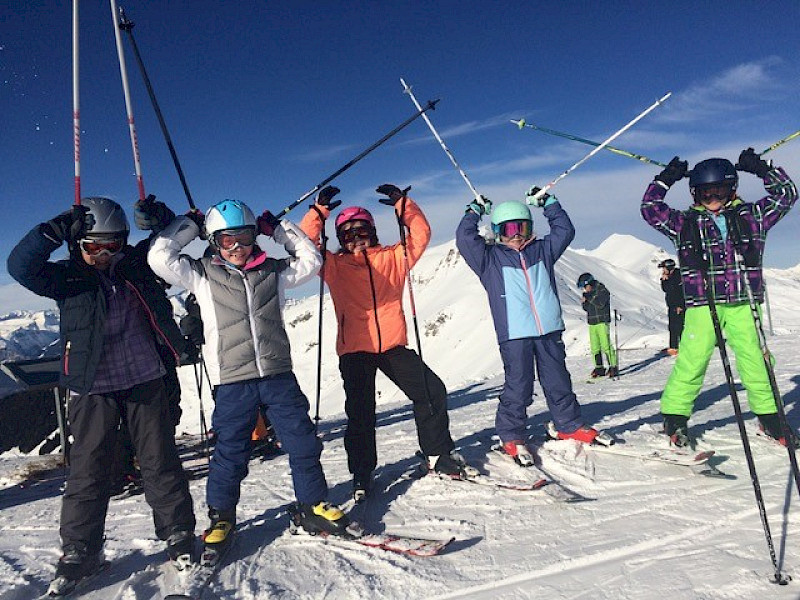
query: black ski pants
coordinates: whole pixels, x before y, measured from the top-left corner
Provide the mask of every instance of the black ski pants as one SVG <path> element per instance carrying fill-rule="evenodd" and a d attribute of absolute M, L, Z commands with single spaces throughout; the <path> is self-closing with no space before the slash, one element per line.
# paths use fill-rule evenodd
<path fill-rule="evenodd" d="M 455 447 L 449 431 L 449 419 L 447 411 L 447 393 L 444 383 L 420 358 L 415 351 L 399 346 L 382 353 L 357 352 L 341 355 L 339 365 L 346 395 L 345 408 L 348 420 L 344 443 L 348 458 L 349 471 L 357 478 L 367 478 L 377 466 L 376 433 L 376 396 L 375 380 L 377 369 L 381 370 L 413 403 L 413 410 L 420 448 L 427 457 L 450 453 Z"/>
<path fill-rule="evenodd" d="M 685 315 L 685 308 L 680 307 L 680 312 L 678 307 L 668 307 L 669 348 L 678 349 L 684 325 Z"/>
<path fill-rule="evenodd" d="M 60 533 L 63 546 L 76 544 L 84 547 L 91 553 L 99 551 L 102 545 L 112 477 L 113 458 L 120 420 L 124 421 L 129 429 L 142 474 L 145 498 L 153 511 L 156 535 L 165 541 L 173 530 L 194 531 L 195 521 L 192 501 L 174 441 L 174 427 L 169 416 L 168 401 L 162 378 L 125 390 L 99 394 L 76 395 L 69 398 L 68 417 L 74 440 L 70 455 L 70 470 L 62 503 Z"/>

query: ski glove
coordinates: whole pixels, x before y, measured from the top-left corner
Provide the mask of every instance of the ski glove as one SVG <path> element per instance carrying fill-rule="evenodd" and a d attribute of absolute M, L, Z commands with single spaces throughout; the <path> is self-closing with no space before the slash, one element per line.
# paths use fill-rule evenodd
<path fill-rule="evenodd" d="M 771 168 L 771 164 L 761 158 L 752 147 L 742 151 L 735 166 L 736 170 L 742 171 L 754 174 L 763 179 Z"/>
<path fill-rule="evenodd" d="M 265 210 L 257 219 L 257 229 L 260 233 L 272 237 L 276 227 L 280 224 L 280 220 L 268 210 Z"/>
<path fill-rule="evenodd" d="M 203 212 L 198 209 L 194 209 L 187 212 L 185 216 L 196 224 L 199 229 L 199 237 L 204 240 L 208 238 L 207 237 L 204 225 L 205 220 L 205 216 Z"/>
<path fill-rule="evenodd" d="M 329 210 L 333 210 L 341 204 L 341 200 L 333 200 L 334 196 L 340 192 L 340 189 L 330 185 L 320 190 L 316 198 L 315 203 L 321 206 L 325 206 Z"/>
<path fill-rule="evenodd" d="M 485 196 L 481 195 L 479 199 L 475 199 L 470 202 L 467 206 L 467 211 L 472 211 L 480 217 L 487 214 L 490 214 L 492 210 L 492 202 Z"/>
<path fill-rule="evenodd" d="M 526 193 L 526 200 L 528 204 L 541 208 L 543 208 L 557 201 L 556 197 L 548 193 L 545 193 L 538 197 L 535 196 L 543 189 L 538 186 L 534 186 Z"/>
<path fill-rule="evenodd" d="M 686 176 L 688 172 L 688 161 L 681 161 L 679 157 L 675 155 L 663 171 L 657 175 L 656 174 L 655 180 L 661 182 L 668 188 Z"/>
<path fill-rule="evenodd" d="M 169 209 L 163 202 L 155 200 L 155 196 L 151 194 L 144 201 L 140 200 L 134 204 L 134 220 L 137 228 L 143 230 L 149 230 L 156 234 L 160 233 L 175 217 L 174 212 Z"/>
<path fill-rule="evenodd" d="M 376 188 L 376 192 L 389 196 L 387 198 L 379 199 L 380 203 L 390 206 L 394 206 L 396 202 L 406 196 L 411 187 L 409 186 L 403 190 L 392 184 L 382 184 Z"/>
<path fill-rule="evenodd" d="M 74 205 L 71 209 L 60 214 L 56 217 L 41 225 L 40 232 L 56 243 L 73 242 L 82 239 L 87 228 L 92 223 L 86 223 L 92 218 L 87 207 L 79 205 Z"/>

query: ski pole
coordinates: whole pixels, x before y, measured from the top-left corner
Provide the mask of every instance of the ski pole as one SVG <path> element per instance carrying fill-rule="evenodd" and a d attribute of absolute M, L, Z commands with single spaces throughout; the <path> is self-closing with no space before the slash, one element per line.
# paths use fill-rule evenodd
<path fill-rule="evenodd" d="M 796 138 L 796 137 L 800 136 L 800 130 L 799 130 L 776 142 L 761 152 L 761 155 L 765 154 Z"/>
<path fill-rule="evenodd" d="M 203 363 L 202 349 L 200 351 L 198 362 L 193 365 L 193 368 L 197 390 L 200 415 L 200 419 L 201 441 L 204 454 L 207 459 L 210 459 L 210 453 L 208 439 L 208 433 L 202 397 L 202 377 Z"/>
<path fill-rule="evenodd" d="M 455 168 L 459 173 L 478 202 L 482 201 L 480 195 L 477 191 L 464 171 L 460 166 L 451 152 L 433 125 L 429 117 L 423 113 L 422 116 L 432 133 Z M 404 93 L 408 94 L 418 110 L 422 112 L 422 108 L 412 91 L 412 87 L 407 85 L 403 78 L 399 78 L 404 89 Z"/>
<path fill-rule="evenodd" d="M 116 0 L 110 0 L 113 25 L 121 76 L 126 108 L 136 176 L 140 202 L 144 202 L 146 198 L 143 179 L 137 138 L 132 107 L 127 71 L 124 55 L 124 51 L 121 38 Z"/>
<path fill-rule="evenodd" d="M 609 137 L 581 159 L 562 173 L 552 181 L 546 185 L 531 197 L 531 203 L 544 195 L 561 180 L 593 156 L 606 147 L 611 142 L 664 102 L 671 96 L 671 92 L 668 93 L 651 105 L 623 127 Z"/>
<path fill-rule="evenodd" d="M 621 319 L 621 317 L 616 309 L 613 310 L 614 316 L 614 333 L 615 353 L 617 361 L 617 368 L 619 373 L 620 363 L 619 349 L 618 334 L 618 323 Z"/>
<path fill-rule="evenodd" d="M 510 122 L 516 124 L 521 130 L 525 127 L 540 131 L 547 134 L 594 146 L 596 147 L 601 145 L 600 143 L 566 133 L 539 126 L 528 122 L 523 118 L 519 120 L 510 120 Z M 619 155 L 634 159 L 646 163 L 662 167 L 668 166 L 663 163 L 649 158 L 645 156 L 627 151 L 607 144 L 604 149 Z"/>
<path fill-rule="evenodd" d="M 318 276 L 320 281 L 319 290 L 319 300 L 318 341 L 317 366 L 316 403 L 314 421 L 315 433 L 318 433 L 318 427 L 320 419 L 321 387 L 322 357 L 323 314 L 324 294 L 324 272 L 325 268 L 328 237 L 325 230 L 325 220 L 316 205 L 311 206 L 316 211 L 322 223 L 320 251 L 321 251 L 322 263 Z"/>
<path fill-rule="evenodd" d="M 191 194 L 163 115 L 147 72 L 132 31 L 135 24 L 127 18 L 123 8 L 119 7 L 120 18 L 119 23 L 119 28 L 127 33 L 133 52 L 159 124 L 189 205 L 193 212 L 197 210 Z"/>
<path fill-rule="evenodd" d="M 79 99 L 80 95 L 79 80 L 79 0 L 73 0 L 73 17 L 72 28 L 73 38 L 72 49 L 73 71 L 73 138 L 74 160 L 74 205 L 81 205 L 81 179 L 80 156 L 80 104 Z"/>
<path fill-rule="evenodd" d="M 428 110 L 433 109 L 440 99 L 428 101 L 427 105 L 363 151 L 358 155 L 303 195 L 291 204 L 276 214 L 276 218 L 280 219 L 293 209 L 341 174 L 350 168 L 359 161 L 422 115 Z"/>
<path fill-rule="evenodd" d="M 772 362 L 772 356 L 769 350 L 763 328 L 763 323 L 755 299 L 746 269 L 744 259 L 738 247 L 734 243 L 734 253 L 736 262 L 742 274 L 750 308 L 756 330 L 759 345 L 771 390 L 775 402 L 781 429 L 785 440 L 792 472 L 799 495 L 800 493 L 800 474 L 793 441 L 793 436 L 786 416 L 785 409 L 778 386 Z"/>
<path fill-rule="evenodd" d="M 706 295 L 717 343 L 739 430 L 759 512 L 772 564 L 775 570 L 774 578 L 769 581 L 781 585 L 786 585 L 787 581 L 781 573 L 777 560 L 769 525 L 763 497 L 760 486 L 738 396 L 728 356 L 721 326 L 716 308 L 710 277 L 706 269 L 701 269 Z"/>
<path fill-rule="evenodd" d="M 412 280 L 412 273 L 408 255 L 404 217 L 405 213 L 405 205 L 406 195 L 410 189 L 410 186 L 402 191 L 403 194 L 400 214 L 397 217 L 400 232 L 401 244 L 403 248 L 409 295 L 409 302 L 412 313 L 412 320 L 416 341 L 422 375 L 422 380 L 431 413 L 434 414 L 434 408 L 428 387 L 426 367 L 424 362 L 418 324 Z"/>

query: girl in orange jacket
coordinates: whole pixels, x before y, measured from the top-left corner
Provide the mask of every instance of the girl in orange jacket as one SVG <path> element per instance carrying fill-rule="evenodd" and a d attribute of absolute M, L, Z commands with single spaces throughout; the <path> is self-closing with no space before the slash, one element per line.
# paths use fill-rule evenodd
<path fill-rule="evenodd" d="M 407 344 L 407 332 L 402 297 L 408 270 L 419 260 L 430 240 L 430 226 L 418 205 L 396 186 L 384 183 L 376 191 L 387 196 L 381 203 L 393 206 L 401 226 L 408 229 L 404 242 L 385 247 L 379 243 L 373 217 L 365 208 L 349 207 L 341 211 L 335 220 L 336 234 L 341 246 L 338 252 L 326 251 L 320 275 L 328 285 L 334 306 L 338 327 L 336 348 L 346 396 L 345 409 L 348 419 L 345 441 L 349 469 L 353 477 L 353 496 L 358 502 L 367 496 L 377 460 L 375 433 L 375 378 L 378 368 L 412 400 L 420 447 L 430 470 L 455 478 L 467 477 L 475 473 L 454 450 L 455 446 L 450 435 L 445 386 L 441 380 Z M 300 224 L 301 229 L 319 246 L 325 221 L 341 201 L 332 199 L 340 191 L 331 185 L 320 191 L 315 202 Z"/>

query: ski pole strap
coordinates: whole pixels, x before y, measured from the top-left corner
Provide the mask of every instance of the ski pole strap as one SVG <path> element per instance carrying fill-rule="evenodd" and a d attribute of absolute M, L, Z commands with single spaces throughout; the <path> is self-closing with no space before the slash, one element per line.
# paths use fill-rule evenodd
<path fill-rule="evenodd" d="M 435 105 L 441 100 L 437 99 L 427 103 L 424 107 L 363 151 L 354 158 L 303 195 L 298 199 L 275 215 L 279 220 L 289 212 L 330 182 L 355 164 L 410 124 L 424 113 L 429 110 L 435 109 Z"/>

